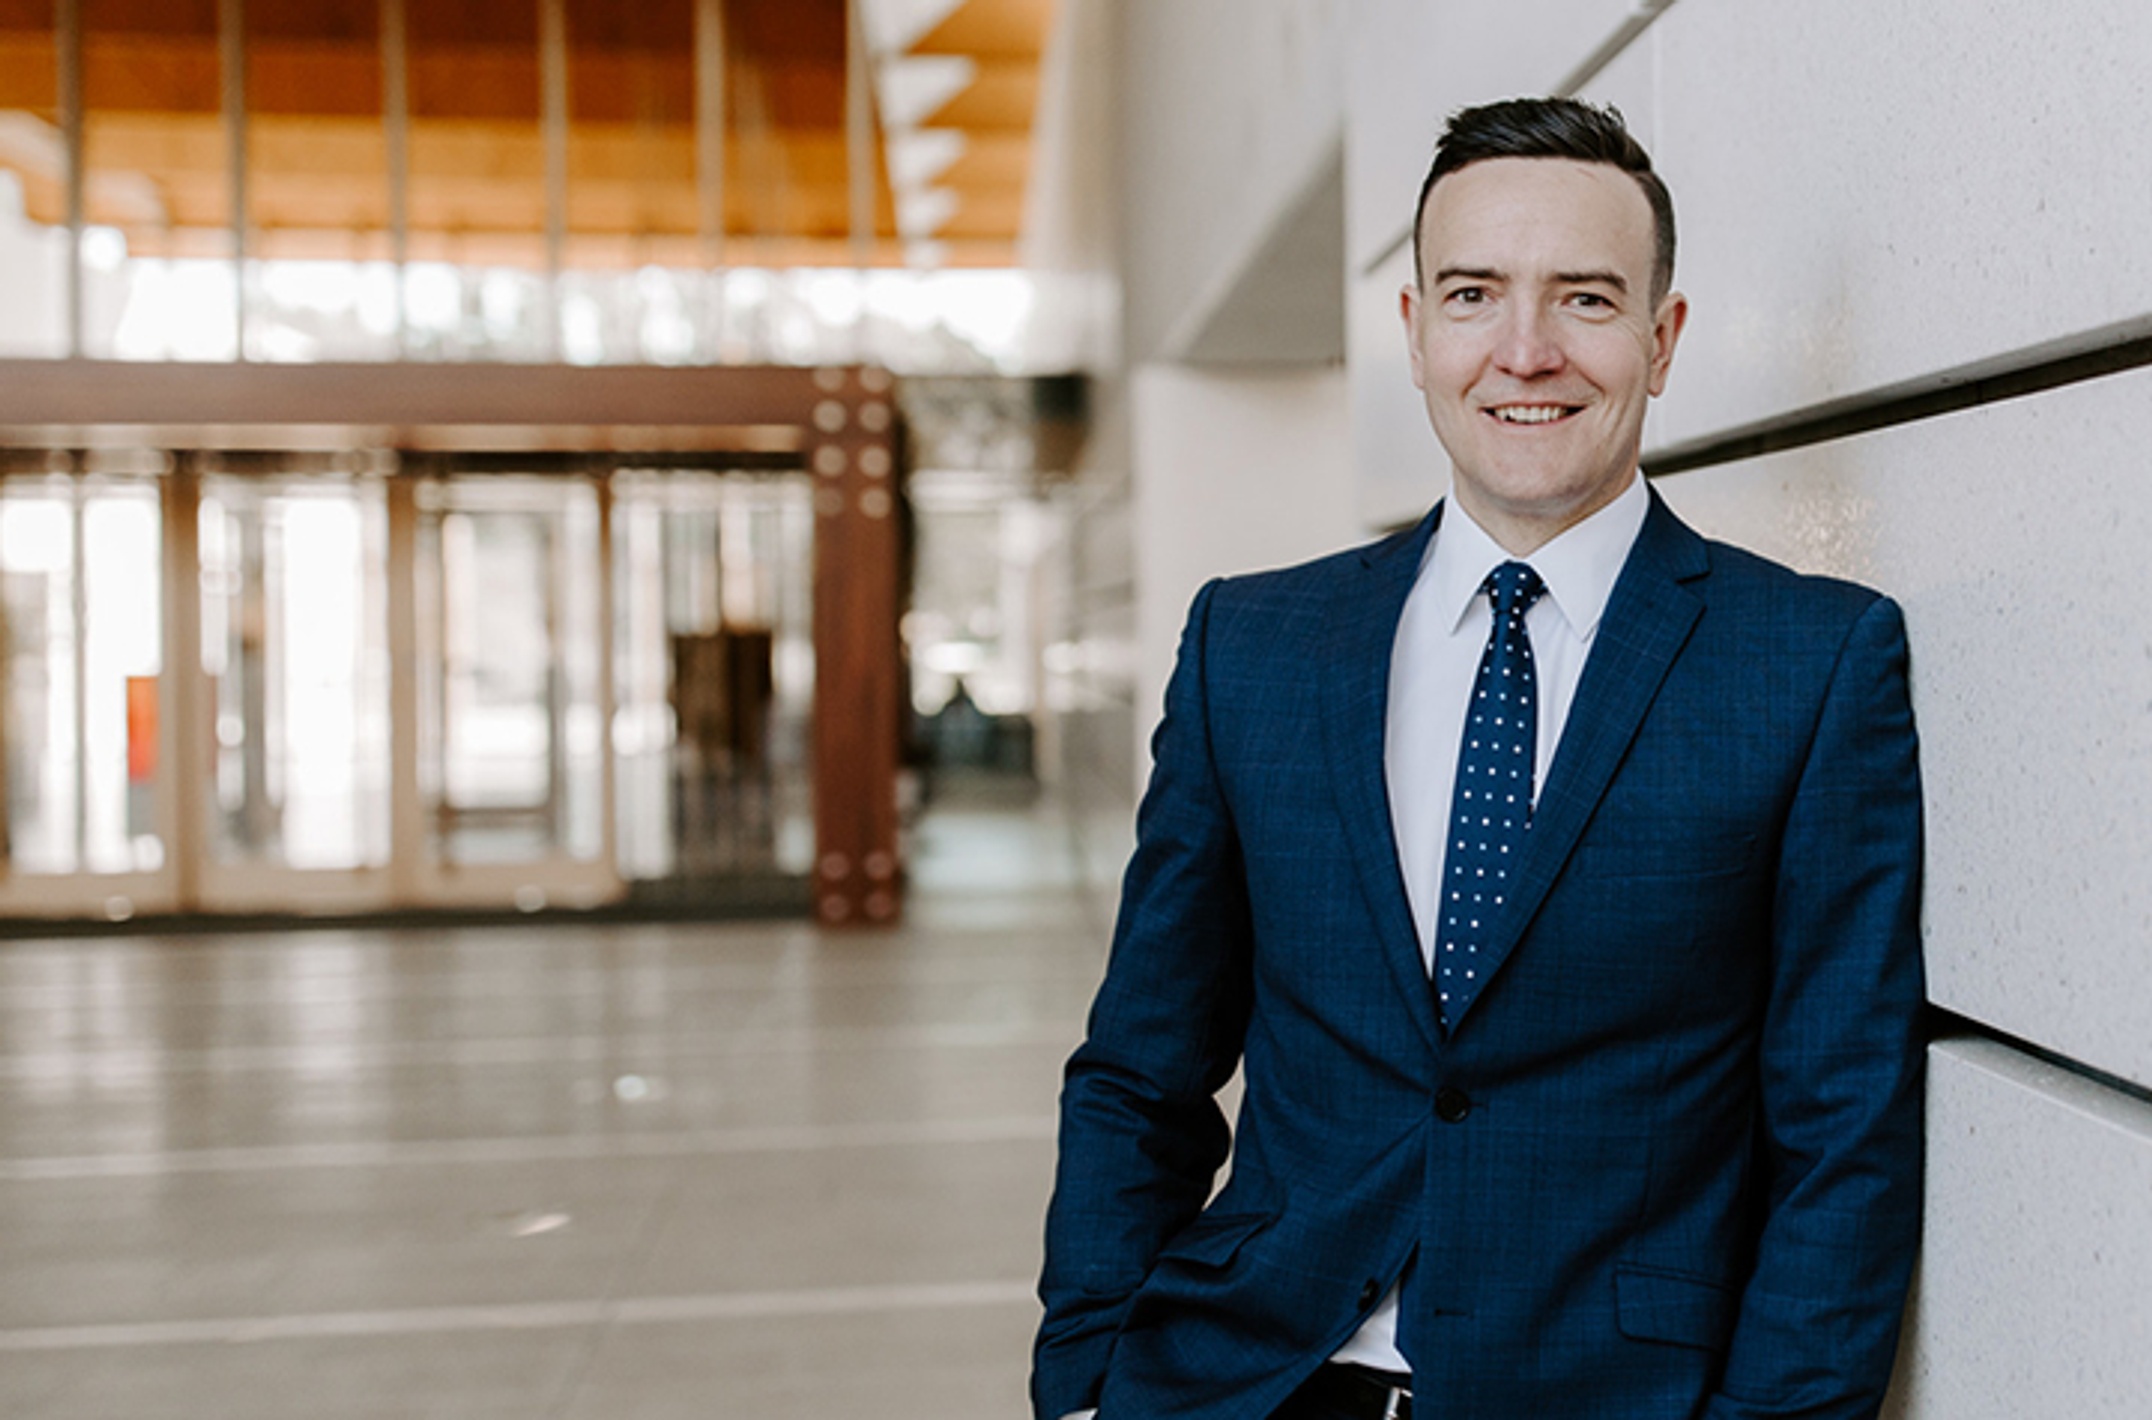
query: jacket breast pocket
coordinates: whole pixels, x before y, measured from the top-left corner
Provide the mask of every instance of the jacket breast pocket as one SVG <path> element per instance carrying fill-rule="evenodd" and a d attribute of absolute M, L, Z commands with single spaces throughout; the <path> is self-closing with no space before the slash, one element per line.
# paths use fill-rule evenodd
<path fill-rule="evenodd" d="M 1631 1265 L 1617 1266 L 1615 1277 L 1617 1321 L 1621 1333 L 1633 1339 L 1668 1343 L 1710 1350 L 1723 1350 L 1730 1337 L 1739 1300 L 1734 1290 L 1698 1276 Z"/>
<path fill-rule="evenodd" d="M 1640 827 L 1639 832 L 1580 843 L 1574 868 L 1578 875 L 1586 878 L 1634 881 L 1677 881 L 1736 875 L 1748 870 L 1756 848 L 1754 834 L 1728 833 L 1711 826 L 1660 822 Z"/>

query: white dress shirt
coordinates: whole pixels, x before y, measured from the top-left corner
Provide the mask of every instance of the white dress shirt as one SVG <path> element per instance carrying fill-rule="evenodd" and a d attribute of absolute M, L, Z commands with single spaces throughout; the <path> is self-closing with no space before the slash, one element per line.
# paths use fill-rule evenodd
<path fill-rule="evenodd" d="M 1385 772 L 1400 865 L 1424 963 L 1431 971 L 1457 760 L 1467 709 L 1492 620 L 1492 608 L 1480 588 L 1489 572 L 1512 557 L 1452 499 L 1448 502 L 1404 607 L 1394 641 L 1385 726 Z M 1649 496 L 1639 476 L 1614 501 L 1521 559 L 1536 571 L 1548 589 L 1525 616 L 1532 647 L 1538 715 L 1533 791 L 1535 799 L 1554 757 L 1601 616 L 1648 511 Z M 1395 1342 L 1399 1292 L 1395 1285 L 1333 1359 L 1395 1372 L 1410 1370 Z"/>
<path fill-rule="evenodd" d="M 1457 759 L 1468 704 L 1491 623 L 1492 609 L 1479 589 L 1490 570 L 1513 557 L 1451 499 L 1422 562 L 1395 633 L 1385 728 L 1385 771 L 1400 862 L 1424 961 L 1432 971 L 1434 934 Z M 1526 615 L 1536 674 L 1538 728 L 1533 791 L 1535 798 L 1553 756 L 1602 613 L 1648 511 L 1649 495 L 1639 475 L 1614 501 L 1525 557 L 1548 588 Z M 1397 1346 L 1398 1288 L 1394 1285 L 1361 1327 L 1331 1359 L 1401 1373 L 1410 1370 Z M 1063 1420 L 1087 1420 L 1096 1411 L 1081 1411 Z"/>

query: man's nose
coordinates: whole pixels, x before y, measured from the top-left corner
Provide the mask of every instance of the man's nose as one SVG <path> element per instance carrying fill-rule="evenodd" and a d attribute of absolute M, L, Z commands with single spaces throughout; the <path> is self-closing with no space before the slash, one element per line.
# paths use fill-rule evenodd
<path fill-rule="evenodd" d="M 1550 313 L 1534 304 L 1520 302 L 1510 308 L 1497 342 L 1494 358 L 1505 373 L 1518 376 L 1542 375 L 1558 370 L 1566 359 Z"/>

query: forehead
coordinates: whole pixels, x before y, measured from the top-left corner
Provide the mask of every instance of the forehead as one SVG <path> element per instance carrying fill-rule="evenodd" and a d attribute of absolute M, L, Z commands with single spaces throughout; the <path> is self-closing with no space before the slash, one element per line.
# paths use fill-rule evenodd
<path fill-rule="evenodd" d="M 1618 270 L 1642 290 L 1655 258 L 1651 206 L 1637 180 L 1614 165 L 1549 158 L 1502 158 L 1481 161 L 1444 176 L 1431 191 L 1422 228 L 1422 258 L 1430 279 L 1441 269 L 1458 266 L 1517 274 L 1544 271 Z"/>

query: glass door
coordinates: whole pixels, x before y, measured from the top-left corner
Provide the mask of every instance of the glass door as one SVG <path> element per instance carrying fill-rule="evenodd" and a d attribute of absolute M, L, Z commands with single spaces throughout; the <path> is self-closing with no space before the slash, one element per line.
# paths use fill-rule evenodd
<path fill-rule="evenodd" d="M 65 476 L 8 478 L 0 484 L 0 774 L 4 781 L 4 817 L 0 831 L 0 911 L 102 910 L 115 918 L 172 906 L 173 886 L 166 869 L 170 806 L 163 792 L 168 761 L 162 724 L 162 518 L 155 480 L 90 471 Z"/>
<path fill-rule="evenodd" d="M 389 840 L 389 718 L 385 616 L 387 572 L 384 482 L 380 478 L 204 471 L 197 508 L 201 663 L 210 781 L 203 796 L 208 854 L 202 877 L 203 906 L 216 909 L 289 906 L 301 900 L 312 910 L 386 905 Z"/>
<path fill-rule="evenodd" d="M 615 674 L 619 700 L 613 737 L 618 768 L 618 840 L 621 871 L 642 894 L 682 898 L 721 896 L 751 882 L 802 878 L 813 866 L 813 826 L 807 745 L 814 687 L 812 633 L 813 516 L 810 490 L 801 479 L 690 471 L 617 474 L 614 482 Z"/>
<path fill-rule="evenodd" d="M 588 478 L 472 474 L 428 480 L 418 488 L 417 575 L 421 795 L 429 825 L 428 866 L 432 895 L 443 900 L 490 899 L 506 885 L 518 907 L 592 903 L 617 894 L 618 880 L 608 861 L 605 722 L 609 697 L 602 682 L 600 529 L 604 488 Z"/>
<path fill-rule="evenodd" d="M 422 476 L 338 454 L 165 454 L 50 454 L 0 482 L 0 917 L 176 911 L 336 913 L 419 907 L 588 907 L 632 896 L 671 903 L 801 903 L 815 856 L 810 735 L 815 689 L 812 489 L 804 478 L 700 469 L 475 473 L 437 462 Z"/>

